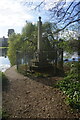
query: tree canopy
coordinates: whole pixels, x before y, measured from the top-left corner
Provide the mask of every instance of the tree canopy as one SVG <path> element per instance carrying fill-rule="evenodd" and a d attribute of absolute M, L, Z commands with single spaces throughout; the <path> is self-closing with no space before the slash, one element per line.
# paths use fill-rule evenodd
<path fill-rule="evenodd" d="M 16 59 L 17 55 L 16 57 L 17 51 L 22 57 L 23 55 L 26 56 L 23 54 L 26 54 L 31 57 L 32 56 L 34 56 L 34 54 L 37 49 L 37 44 L 38 34 L 37 25 L 35 24 L 29 23 L 25 23 L 27 24 L 23 27 L 22 32 L 21 34 L 15 34 L 15 33 L 9 37 L 9 43 L 8 56 L 12 65 L 16 64 L 16 60 L 17 58 Z M 46 23 L 43 24 L 42 27 L 43 43 L 44 45 L 43 44 L 44 49 L 42 50 L 52 50 L 53 48 L 53 37 L 54 39 L 52 32 L 52 27 L 51 23 L 46 22 Z"/>

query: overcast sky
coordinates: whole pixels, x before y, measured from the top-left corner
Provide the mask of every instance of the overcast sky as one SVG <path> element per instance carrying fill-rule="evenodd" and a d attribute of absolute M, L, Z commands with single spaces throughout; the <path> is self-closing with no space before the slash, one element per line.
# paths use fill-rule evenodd
<path fill-rule="evenodd" d="M 38 1 L 39 2 L 43 0 L 1 0 L 0 3 L 0 37 L 7 36 L 8 29 L 14 29 L 16 33 L 20 33 L 23 26 L 25 25 L 27 19 L 28 22 L 36 22 L 37 24 L 38 17 L 41 16 L 42 16 L 43 21 L 45 21 L 49 19 L 49 17 L 45 15 L 45 11 L 44 13 L 42 12 L 34 12 L 36 11 L 31 12 L 28 7 L 24 6 L 23 3 L 25 1 L 31 2 L 34 1 L 32 2 L 36 1 L 34 2 Z M 50 1 L 55 1 L 53 0 L 44 0 L 47 2 L 47 6 L 46 4 L 45 9 L 49 9 L 48 8 L 51 4 L 50 5 Z M 69 1 L 71 0 L 66 0 Z M 57 1 L 59 0 L 55 0 Z"/>

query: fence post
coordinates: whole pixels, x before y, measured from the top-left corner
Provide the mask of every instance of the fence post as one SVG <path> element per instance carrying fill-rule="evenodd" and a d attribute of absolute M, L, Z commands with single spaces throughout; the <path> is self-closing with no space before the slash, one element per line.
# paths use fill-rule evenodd
<path fill-rule="evenodd" d="M 18 62 L 18 51 L 16 49 L 16 61 L 17 69 L 18 71 L 18 65 L 19 67 Z"/>

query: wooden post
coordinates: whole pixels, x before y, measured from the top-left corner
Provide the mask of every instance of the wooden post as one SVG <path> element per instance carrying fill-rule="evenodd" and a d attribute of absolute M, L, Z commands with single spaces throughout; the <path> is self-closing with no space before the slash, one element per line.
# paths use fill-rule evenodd
<path fill-rule="evenodd" d="M 59 65 L 61 70 L 63 71 L 63 49 L 61 44 L 60 51 L 60 65 Z M 63 40 L 61 39 L 59 40 L 62 45 L 63 41 Z"/>
<path fill-rule="evenodd" d="M 16 61 L 17 69 L 18 71 L 18 65 L 19 67 L 18 62 L 18 51 L 16 49 Z"/>
<path fill-rule="evenodd" d="M 56 75 L 57 71 L 57 50 L 56 48 L 55 54 L 55 58 L 54 69 L 54 75 Z"/>
<path fill-rule="evenodd" d="M 63 48 L 61 48 L 61 68 L 63 71 Z M 63 41 L 64 40 L 60 41 L 63 42 Z"/>

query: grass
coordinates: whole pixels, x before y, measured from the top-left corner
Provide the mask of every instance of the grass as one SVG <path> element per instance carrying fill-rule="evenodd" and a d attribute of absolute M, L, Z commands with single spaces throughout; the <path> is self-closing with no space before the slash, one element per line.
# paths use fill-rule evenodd
<path fill-rule="evenodd" d="M 0 49 L 7 48 L 9 47 L 0 47 Z"/>
<path fill-rule="evenodd" d="M 9 85 L 9 82 L 7 78 L 3 72 L 0 72 L 0 85 L 2 85 L 2 90 L 5 91 L 7 90 L 7 86 Z M 0 107 L 0 118 L 2 118 L 6 119 L 8 116 L 8 115 L 4 109 Z"/>
<path fill-rule="evenodd" d="M 0 72 L 0 84 L 2 84 L 2 88 L 3 92 L 5 89 L 6 91 L 9 84 L 9 82 L 7 78 L 3 72 Z"/>
<path fill-rule="evenodd" d="M 2 109 L 2 119 L 7 119 L 9 116 L 4 109 L 3 111 Z"/>
<path fill-rule="evenodd" d="M 4 109 L 0 109 L 0 118 L 5 119 L 7 119 L 9 116 Z"/>
<path fill-rule="evenodd" d="M 2 108 L 0 106 L 0 118 L 2 118 Z"/>

